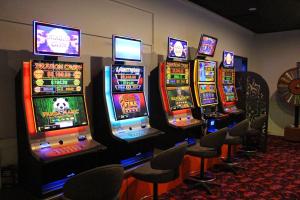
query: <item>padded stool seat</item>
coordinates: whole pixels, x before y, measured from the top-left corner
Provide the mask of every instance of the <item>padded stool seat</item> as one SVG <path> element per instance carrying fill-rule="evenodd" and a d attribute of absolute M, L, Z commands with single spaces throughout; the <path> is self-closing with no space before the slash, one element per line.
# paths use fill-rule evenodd
<path fill-rule="evenodd" d="M 230 145 L 237 145 L 242 143 L 242 139 L 240 137 L 236 136 L 234 136 L 226 135 L 225 142 L 223 143 Z"/>
<path fill-rule="evenodd" d="M 214 148 L 205 147 L 195 144 L 197 145 L 192 146 L 187 148 L 187 154 L 198 157 L 202 157 L 209 158 L 215 157 L 219 154 L 218 153 Z"/>
<path fill-rule="evenodd" d="M 173 180 L 177 177 L 177 173 L 173 169 L 171 170 L 167 170 L 155 169 L 151 167 L 151 163 L 149 162 L 146 163 L 132 172 L 132 175 L 136 178 L 140 180 L 148 182 L 163 183 L 169 182 Z"/>

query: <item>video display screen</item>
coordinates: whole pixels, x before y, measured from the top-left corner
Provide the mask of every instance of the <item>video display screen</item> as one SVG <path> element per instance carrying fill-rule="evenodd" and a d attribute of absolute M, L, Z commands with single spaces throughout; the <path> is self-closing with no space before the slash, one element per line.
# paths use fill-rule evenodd
<path fill-rule="evenodd" d="M 188 63 L 174 62 L 167 62 L 166 65 L 166 85 L 167 87 L 172 86 L 177 86 L 175 87 L 181 86 L 185 86 L 189 85 L 189 77 L 190 73 L 189 69 L 189 65 Z"/>
<path fill-rule="evenodd" d="M 171 87 L 167 88 L 167 93 L 170 109 L 171 111 L 185 109 L 193 107 L 193 103 L 190 88 L 188 87 Z"/>
<path fill-rule="evenodd" d="M 217 43 L 218 40 L 216 38 L 206 35 L 202 35 L 200 41 L 198 49 L 198 54 L 201 55 L 211 56 L 212 57 L 214 55 Z"/>
<path fill-rule="evenodd" d="M 113 94 L 113 102 L 115 111 L 115 115 L 117 120 L 121 120 L 139 117 L 146 116 L 148 115 L 148 113 L 144 95 L 143 93 L 126 93 L 124 94 Z"/>
<path fill-rule="evenodd" d="M 83 64 L 81 63 L 66 62 L 58 61 L 38 61 L 34 60 L 36 61 L 32 61 L 32 94 L 35 95 L 59 94 L 77 94 L 82 93 L 83 81 Z"/>
<path fill-rule="evenodd" d="M 232 85 L 223 85 L 224 92 L 226 97 L 226 101 L 229 102 L 235 101 L 235 95 L 234 86 Z"/>
<path fill-rule="evenodd" d="M 223 66 L 225 67 L 232 68 L 234 64 L 234 54 L 233 52 L 225 51 L 223 53 Z"/>
<path fill-rule="evenodd" d="M 216 70 L 216 62 L 212 61 L 201 61 L 199 62 L 198 73 L 198 81 L 201 82 L 215 82 Z"/>
<path fill-rule="evenodd" d="M 218 103 L 217 100 L 216 86 L 213 84 L 199 84 L 199 93 L 201 105 L 217 104 Z"/>
<path fill-rule="evenodd" d="M 80 41 L 81 37 L 79 29 L 72 28 L 60 25 L 44 23 L 35 21 L 33 22 L 34 34 L 34 54 L 39 55 L 67 56 L 71 56 L 80 57 Z"/>
<path fill-rule="evenodd" d="M 144 77 L 144 67 L 142 66 L 131 66 L 117 65 L 113 65 L 112 68 L 112 91 L 113 93 L 124 92 L 130 92 L 134 91 L 135 92 L 139 92 L 143 91 Z"/>
<path fill-rule="evenodd" d="M 187 60 L 188 52 L 188 42 L 183 40 L 179 40 L 174 38 L 170 38 L 169 36 L 168 41 L 168 58 L 178 58 L 183 60 Z"/>
<path fill-rule="evenodd" d="M 66 128 L 82 126 L 87 125 L 88 123 L 85 109 L 84 100 L 82 96 L 64 96 L 66 97 L 56 96 L 58 97 L 52 96 L 54 97 L 39 97 L 33 98 L 33 102 L 37 132 L 40 133 L 47 131 L 56 130 Z"/>
<path fill-rule="evenodd" d="M 136 61 L 141 62 L 142 58 L 141 59 L 142 46 L 142 42 L 141 40 L 129 38 L 121 36 L 113 36 L 113 60 L 118 61 Z"/>
<path fill-rule="evenodd" d="M 223 84 L 234 84 L 234 70 L 232 69 L 227 69 L 223 70 L 222 74 L 223 76 Z"/>

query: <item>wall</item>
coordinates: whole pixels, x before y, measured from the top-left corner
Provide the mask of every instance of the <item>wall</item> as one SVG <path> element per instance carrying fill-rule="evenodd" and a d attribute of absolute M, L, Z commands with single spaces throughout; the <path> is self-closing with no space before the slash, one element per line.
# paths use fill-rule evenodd
<path fill-rule="evenodd" d="M 270 111 L 269 130 L 272 134 L 279 135 L 283 135 L 283 128 L 289 124 L 293 123 L 293 109 L 291 109 L 282 104 L 278 98 L 276 93 L 277 87 L 277 82 L 280 76 L 288 69 L 296 67 L 296 62 L 300 61 L 299 57 L 300 41 L 300 31 L 288 31 L 285 32 L 266 34 L 255 35 L 256 46 L 255 49 L 256 53 L 253 62 L 252 70 L 262 75 L 266 80 L 269 86 L 270 90 Z"/>
<path fill-rule="evenodd" d="M 252 62 L 252 42 L 254 37 L 253 33 L 217 15 L 197 6 L 185 0 L 154 0 L 150 1 L 142 0 L 128 0 L 124 1 L 108 0 L 73 0 L 72 2 L 65 0 L 40 1 L 36 0 L 13 0 L 7 1 L 1 0 L 0 25 L 1 29 L 0 36 L 0 64 L 1 69 L 0 80 L 0 89 L 1 93 L 0 104 L 0 154 L 2 152 L 2 164 L 4 165 L 16 162 L 16 134 L 14 80 L 16 73 L 21 69 L 22 61 L 32 59 L 32 29 L 31 24 L 34 19 L 42 21 L 64 24 L 80 28 L 83 32 L 82 39 L 81 58 L 60 60 L 71 60 L 84 62 L 84 85 L 88 85 L 90 81 L 90 66 L 92 57 L 111 57 L 111 34 L 118 34 L 141 38 L 144 43 L 144 63 L 147 67 L 147 74 L 157 65 L 158 55 L 165 55 L 167 50 L 167 37 L 171 36 L 188 40 L 194 54 L 201 33 L 210 34 L 220 39 L 214 59 L 220 61 L 223 48 L 229 49 L 242 56 L 248 57 L 250 66 Z"/>

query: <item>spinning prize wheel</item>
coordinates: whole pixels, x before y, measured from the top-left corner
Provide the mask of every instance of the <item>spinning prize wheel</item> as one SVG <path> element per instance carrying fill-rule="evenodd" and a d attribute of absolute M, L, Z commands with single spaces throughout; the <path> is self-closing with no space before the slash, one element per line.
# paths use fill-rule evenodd
<path fill-rule="evenodd" d="M 284 132 L 285 136 L 286 139 L 294 141 L 300 141 L 300 136 L 299 119 L 300 97 L 300 63 L 297 63 L 298 68 L 293 68 L 288 70 L 282 74 L 279 80 L 277 85 L 278 93 L 281 99 L 290 105 L 294 106 L 295 108 L 295 115 L 294 124 L 285 128 Z"/>

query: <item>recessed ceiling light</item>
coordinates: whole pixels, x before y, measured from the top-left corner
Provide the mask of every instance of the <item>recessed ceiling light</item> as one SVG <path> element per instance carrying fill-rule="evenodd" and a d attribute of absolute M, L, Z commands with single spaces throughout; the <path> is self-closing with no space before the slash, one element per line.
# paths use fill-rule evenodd
<path fill-rule="evenodd" d="M 253 7 L 252 7 L 247 10 L 251 12 L 258 10 L 256 9 L 258 8 Z"/>

